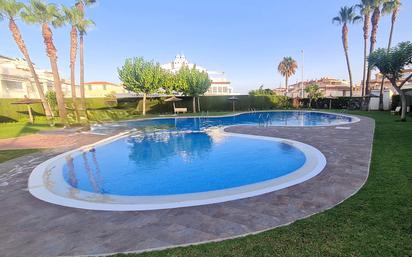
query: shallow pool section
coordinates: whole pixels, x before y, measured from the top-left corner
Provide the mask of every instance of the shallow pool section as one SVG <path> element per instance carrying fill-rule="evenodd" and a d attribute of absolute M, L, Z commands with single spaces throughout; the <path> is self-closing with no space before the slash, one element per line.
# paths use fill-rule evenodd
<path fill-rule="evenodd" d="M 176 131 L 138 132 L 113 137 L 92 146 L 87 146 L 55 157 L 38 166 L 31 175 L 29 181 L 29 190 L 36 197 L 48 202 L 71 207 L 98 210 L 148 210 L 201 205 L 221 202 L 250 197 L 270 192 L 300 183 L 318 174 L 327 163 L 323 154 L 313 147 L 296 141 L 273 138 L 225 133 L 222 129 L 206 129 L 201 132 Z"/>

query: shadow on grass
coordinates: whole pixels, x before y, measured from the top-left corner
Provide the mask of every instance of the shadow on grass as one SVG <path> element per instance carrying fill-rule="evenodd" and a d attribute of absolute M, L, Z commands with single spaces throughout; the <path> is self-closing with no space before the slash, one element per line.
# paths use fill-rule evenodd
<path fill-rule="evenodd" d="M 0 123 L 7 123 L 16 122 L 18 121 L 14 119 L 9 117 L 0 115 Z"/>
<path fill-rule="evenodd" d="M 49 130 L 55 128 L 46 123 L 32 124 L 24 122 L 18 122 L 16 123 L 4 123 L 0 124 L 0 128 L 1 132 L 0 135 L 0 139 L 13 138 L 14 138 L 29 134 L 33 134 L 43 130 Z"/>

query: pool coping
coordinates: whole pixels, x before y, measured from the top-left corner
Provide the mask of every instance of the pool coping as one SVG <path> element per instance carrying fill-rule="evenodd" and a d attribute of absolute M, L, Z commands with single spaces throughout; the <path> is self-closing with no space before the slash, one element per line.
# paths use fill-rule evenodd
<path fill-rule="evenodd" d="M 167 209 L 205 205 L 219 203 L 252 197 L 280 190 L 306 181 L 317 175 L 323 170 L 326 165 L 326 158 L 320 151 L 312 146 L 293 140 L 281 138 L 247 135 L 227 132 L 223 131 L 230 125 L 226 127 L 215 129 L 224 136 L 248 138 L 253 139 L 270 141 L 288 144 L 303 152 L 306 158 L 305 163 L 299 168 L 294 171 L 282 176 L 272 179 L 242 186 L 204 192 L 162 196 L 126 196 L 102 194 L 84 191 L 72 187 L 64 180 L 62 169 L 67 158 L 72 158 L 92 149 L 121 139 L 130 135 L 129 131 L 102 140 L 98 142 L 72 150 L 54 157 L 38 165 L 32 172 L 29 178 L 28 185 L 29 192 L 35 197 L 46 202 L 63 206 L 90 210 L 113 211 L 142 211 Z M 185 133 L 201 133 L 193 131 Z"/>

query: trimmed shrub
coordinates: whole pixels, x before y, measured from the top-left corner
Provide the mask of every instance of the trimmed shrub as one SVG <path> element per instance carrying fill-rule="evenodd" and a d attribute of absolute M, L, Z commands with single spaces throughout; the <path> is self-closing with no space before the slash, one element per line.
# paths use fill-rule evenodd
<path fill-rule="evenodd" d="M 300 99 L 300 100 L 302 107 L 312 108 L 323 109 L 329 109 L 331 104 L 331 109 L 347 109 L 349 105 L 350 97 L 339 97 L 337 98 L 321 98 L 316 101 L 313 100 L 311 106 L 309 106 L 309 100 L 308 98 Z M 352 102 L 350 105 L 351 109 L 358 110 L 360 111 L 363 98 L 361 97 L 352 97 Z"/>

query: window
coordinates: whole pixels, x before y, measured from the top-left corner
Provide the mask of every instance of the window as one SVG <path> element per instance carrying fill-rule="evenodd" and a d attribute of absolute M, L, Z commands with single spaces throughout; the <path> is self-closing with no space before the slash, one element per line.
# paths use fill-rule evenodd
<path fill-rule="evenodd" d="M 3 80 L 2 83 L 4 89 L 8 91 L 23 91 L 23 86 L 22 82 L 15 81 Z"/>
<path fill-rule="evenodd" d="M 107 89 L 107 85 L 104 84 L 103 86 L 103 90 L 106 91 Z"/>
<path fill-rule="evenodd" d="M 88 90 L 91 91 L 92 89 L 92 85 L 88 85 Z"/>
<path fill-rule="evenodd" d="M 47 82 L 47 90 L 49 91 L 53 91 L 54 90 L 54 86 L 53 83 L 49 82 Z"/>

